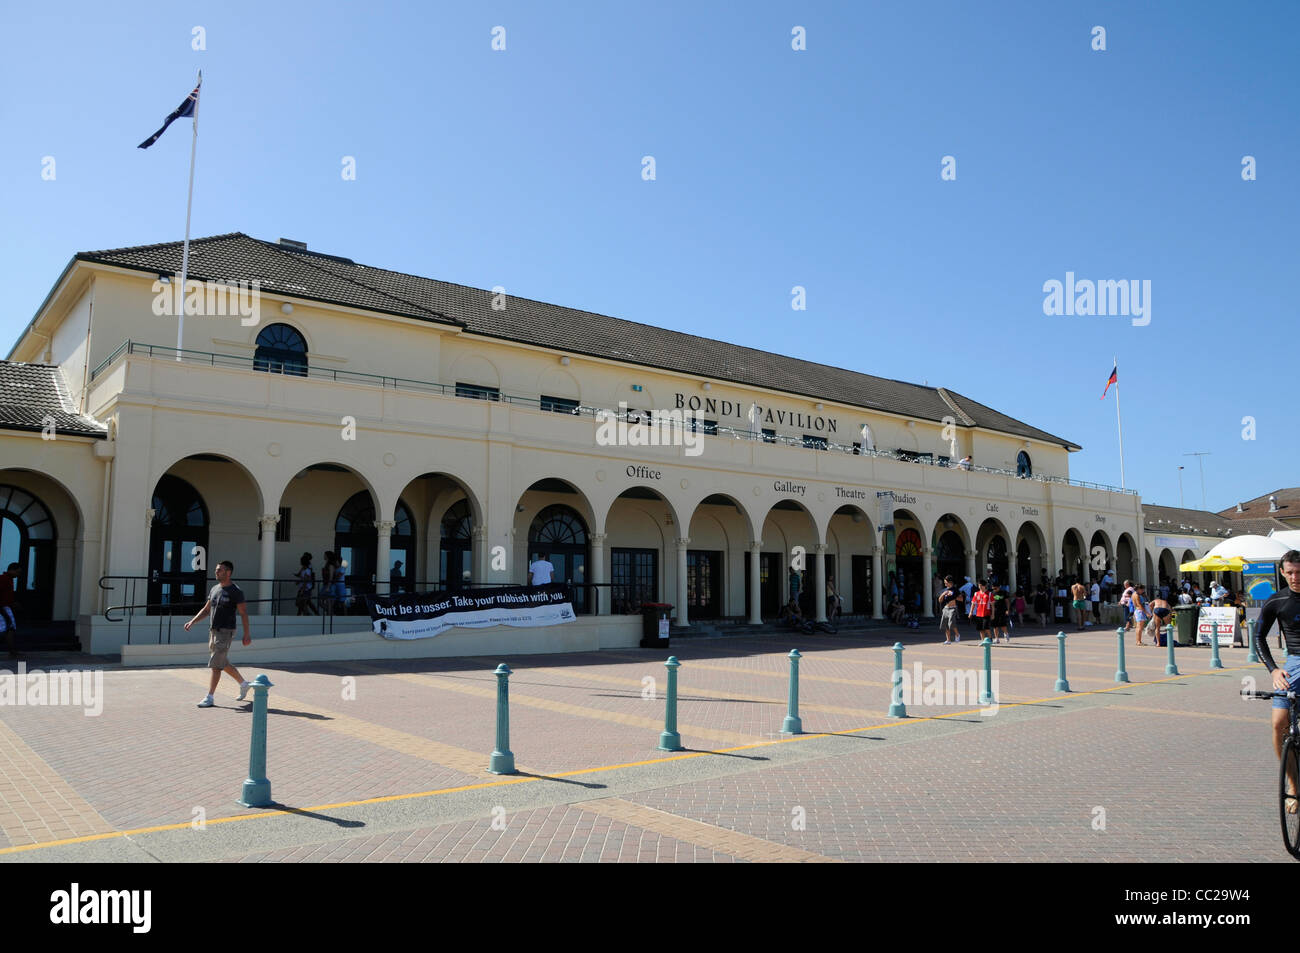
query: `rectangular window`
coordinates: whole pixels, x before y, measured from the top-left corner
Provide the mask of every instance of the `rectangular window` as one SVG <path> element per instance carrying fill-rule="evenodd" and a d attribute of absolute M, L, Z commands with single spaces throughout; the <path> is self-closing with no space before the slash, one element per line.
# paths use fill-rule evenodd
<path fill-rule="evenodd" d="M 803 437 L 803 447 L 811 449 L 824 450 L 828 450 L 828 441 L 826 437 L 805 434 Z"/>
<path fill-rule="evenodd" d="M 762 429 L 762 438 L 765 443 L 776 443 L 776 433 L 774 429 Z"/>
<path fill-rule="evenodd" d="M 547 396 L 543 395 L 540 399 L 540 410 L 545 411 L 569 414 L 575 413 L 579 405 L 578 401 L 564 398 Z"/>
<path fill-rule="evenodd" d="M 637 612 L 641 603 L 658 601 L 657 568 L 658 552 L 654 550 L 613 548 L 611 552 L 611 585 L 612 611 L 616 614 L 628 614 Z"/>
<path fill-rule="evenodd" d="M 455 393 L 457 397 L 495 401 L 500 400 L 500 392 L 498 388 L 459 382 L 455 386 Z"/>
<path fill-rule="evenodd" d="M 691 428 L 692 432 L 699 432 L 708 435 L 717 435 L 717 420 L 706 420 L 698 418 L 692 418 L 691 423 Z"/>

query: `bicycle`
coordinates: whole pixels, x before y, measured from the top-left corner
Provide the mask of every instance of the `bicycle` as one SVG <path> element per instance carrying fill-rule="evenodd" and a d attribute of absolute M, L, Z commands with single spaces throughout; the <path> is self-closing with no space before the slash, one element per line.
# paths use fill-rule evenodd
<path fill-rule="evenodd" d="M 1289 731 L 1283 743 L 1279 776 L 1279 794 L 1280 816 L 1284 844 L 1288 852 L 1296 859 L 1300 859 L 1300 792 L 1300 786 L 1300 728 L 1300 719 L 1298 719 L 1295 689 L 1283 691 L 1242 691 L 1242 696 L 1258 699 L 1288 698 L 1289 704 Z"/>

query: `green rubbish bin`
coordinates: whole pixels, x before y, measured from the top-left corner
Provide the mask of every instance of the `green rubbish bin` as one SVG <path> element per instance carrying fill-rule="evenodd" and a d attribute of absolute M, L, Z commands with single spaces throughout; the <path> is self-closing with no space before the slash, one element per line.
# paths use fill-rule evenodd
<path fill-rule="evenodd" d="M 1196 640 L 1196 631 L 1199 615 L 1199 606 L 1175 606 L 1173 610 L 1175 621 L 1177 645 L 1186 646 L 1194 645 Z"/>

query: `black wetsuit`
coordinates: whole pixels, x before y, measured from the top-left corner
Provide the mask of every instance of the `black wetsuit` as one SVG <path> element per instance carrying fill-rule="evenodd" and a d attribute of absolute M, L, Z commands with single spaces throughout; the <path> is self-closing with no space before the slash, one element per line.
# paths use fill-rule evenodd
<path fill-rule="evenodd" d="M 1270 598 L 1262 608 L 1256 630 L 1256 645 L 1257 651 L 1270 673 L 1278 667 L 1275 662 L 1267 644 L 1266 637 L 1276 619 L 1284 637 L 1288 656 L 1300 655 L 1300 594 L 1288 588 Z"/>

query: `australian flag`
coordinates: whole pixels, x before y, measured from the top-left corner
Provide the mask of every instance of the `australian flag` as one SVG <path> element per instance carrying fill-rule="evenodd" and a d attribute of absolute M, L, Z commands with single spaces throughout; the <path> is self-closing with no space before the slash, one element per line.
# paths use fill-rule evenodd
<path fill-rule="evenodd" d="M 198 103 L 201 80 L 201 76 L 199 83 L 176 110 L 167 116 L 161 128 L 137 147 L 141 149 L 147 149 L 157 141 L 174 121 L 181 118 L 194 116 Z"/>

